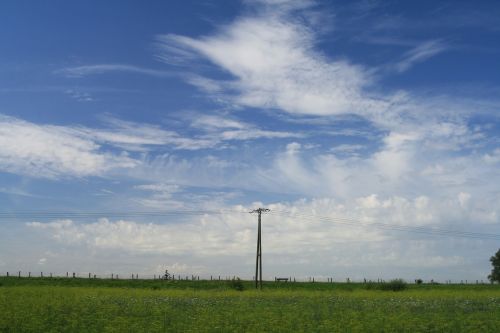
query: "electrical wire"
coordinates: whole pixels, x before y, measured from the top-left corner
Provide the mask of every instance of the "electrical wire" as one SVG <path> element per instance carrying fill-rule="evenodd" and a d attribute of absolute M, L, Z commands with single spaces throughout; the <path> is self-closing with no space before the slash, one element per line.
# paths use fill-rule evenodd
<path fill-rule="evenodd" d="M 214 210 L 189 210 L 150 211 L 61 211 L 20 211 L 0 212 L 0 223 L 4 224 L 7 220 L 16 221 L 21 220 L 66 219 L 111 218 L 151 218 L 191 216 L 220 215 L 230 213 L 248 213 L 241 210 L 230 210 L 226 209 Z M 385 230 L 425 234 L 429 235 L 494 240 L 500 240 L 500 234 L 485 233 L 420 226 L 409 226 L 392 224 L 377 222 L 367 222 L 357 219 L 349 217 L 331 216 L 322 216 L 300 212 L 295 212 L 280 210 L 272 210 L 266 213 L 276 217 L 280 217 L 299 218 L 306 221 L 313 222 L 325 222 L 354 227 L 370 227 Z"/>
<path fill-rule="evenodd" d="M 104 217 L 109 218 L 128 218 L 132 217 L 143 218 L 161 217 L 184 216 L 192 216 L 219 215 L 229 213 L 240 212 L 242 211 L 228 210 L 171 210 L 169 211 L 87 211 L 83 212 L 67 211 L 22 211 L 0 212 L 0 220 L 22 220 L 45 219 L 75 219 L 96 218 L 100 218 Z"/>
<path fill-rule="evenodd" d="M 468 238 L 483 239 L 500 240 L 500 234 L 496 234 L 472 232 L 466 231 L 435 228 L 416 226 L 407 226 L 375 222 L 367 223 L 358 219 L 343 217 L 330 217 L 306 214 L 298 212 L 280 211 L 272 210 L 269 214 L 277 216 L 285 216 L 293 218 L 295 217 L 312 222 L 328 222 L 336 224 L 358 227 L 374 227 L 380 229 L 406 232 L 442 236 L 446 236 Z"/>

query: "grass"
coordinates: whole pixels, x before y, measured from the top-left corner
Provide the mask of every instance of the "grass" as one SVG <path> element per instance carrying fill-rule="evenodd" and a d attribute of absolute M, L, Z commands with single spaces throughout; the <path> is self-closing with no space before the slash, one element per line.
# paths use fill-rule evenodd
<path fill-rule="evenodd" d="M 254 290 L 251 282 L 243 281 L 244 291 L 233 290 L 230 283 L 223 281 L 180 281 L 59 279 L 39 278 L 12 278 L 0 278 L 0 332 L 292 332 L 496 332 L 500 326 L 500 287 L 495 285 L 410 285 L 403 291 L 368 290 L 364 284 L 328 283 L 265 283 L 263 292 Z"/>

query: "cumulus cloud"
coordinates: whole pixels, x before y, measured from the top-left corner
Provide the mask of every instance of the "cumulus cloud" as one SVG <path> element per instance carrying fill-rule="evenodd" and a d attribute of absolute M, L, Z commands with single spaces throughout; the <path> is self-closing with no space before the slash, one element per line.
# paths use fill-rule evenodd
<path fill-rule="evenodd" d="M 407 198 L 395 196 L 383 198 L 373 194 L 352 200 L 325 198 L 273 204 L 268 205 L 272 212 L 264 215 L 264 245 L 268 266 L 265 274 L 274 274 L 280 271 L 290 273 L 297 269 L 302 272 L 305 267 L 328 274 L 332 269 L 337 274 L 355 274 L 359 278 L 366 274 L 379 274 L 371 272 L 373 267 L 383 267 L 383 276 L 404 272 L 407 278 L 412 278 L 427 268 L 432 271 L 439 267 L 455 268 L 471 264 L 464 253 L 454 251 L 453 239 L 382 229 L 371 226 L 374 221 L 399 226 L 431 226 L 437 221 L 452 221 L 455 217 L 453 209 L 461 210 L 459 201 L 436 202 L 425 196 Z M 255 243 L 255 215 L 247 214 L 253 207 L 231 206 L 218 212 L 179 221 L 171 217 L 166 217 L 163 223 L 142 222 L 126 220 L 111 221 L 105 218 L 89 223 L 80 223 L 70 220 L 59 220 L 45 223 L 33 222 L 27 224 L 31 229 L 46 233 L 53 239 L 67 247 L 90 249 L 103 253 L 114 251 L 124 252 L 132 258 L 145 254 L 162 256 L 164 262 L 171 262 L 168 267 L 179 265 L 176 269 L 185 272 L 189 269 L 181 269 L 188 261 L 192 269 L 221 257 L 227 266 L 249 272 L 254 257 Z M 206 267 L 202 270 L 211 274 L 219 268 L 212 267 L 212 271 Z M 472 244 L 475 240 L 463 240 Z M 471 227 L 460 225 L 462 229 Z M 442 250 L 448 247 L 453 250 Z M 255 203 L 254 207 L 262 204 Z"/>

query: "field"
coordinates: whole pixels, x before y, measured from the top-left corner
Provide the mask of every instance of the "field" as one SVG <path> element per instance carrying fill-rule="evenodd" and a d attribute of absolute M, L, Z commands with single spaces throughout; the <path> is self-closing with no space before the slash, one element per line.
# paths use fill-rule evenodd
<path fill-rule="evenodd" d="M 378 290 L 377 286 L 352 283 L 265 283 L 263 292 L 254 290 L 250 282 L 243 282 L 244 291 L 234 290 L 234 285 L 225 281 L 184 281 L 118 280 L 47 278 L 29 278 L 1 277 L 0 282 L 0 332 L 498 332 L 500 325 L 500 285 L 411 285 L 405 290 L 399 292 Z"/>

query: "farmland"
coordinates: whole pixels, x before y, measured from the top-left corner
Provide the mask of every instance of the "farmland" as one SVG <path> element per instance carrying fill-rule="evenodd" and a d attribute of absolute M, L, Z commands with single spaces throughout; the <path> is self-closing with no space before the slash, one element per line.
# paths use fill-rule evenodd
<path fill-rule="evenodd" d="M 360 283 L 283 283 L 265 282 L 263 291 L 253 290 L 251 282 L 243 282 L 244 291 L 234 290 L 230 282 L 220 281 L 102 280 L 100 279 L 30 278 L 2 277 L 0 281 L 0 332 L 286 332 L 290 331 L 307 332 L 472 332 L 495 332 L 500 326 L 500 287 L 496 285 L 411 285 L 405 290 L 396 292 L 379 290 Z"/>

